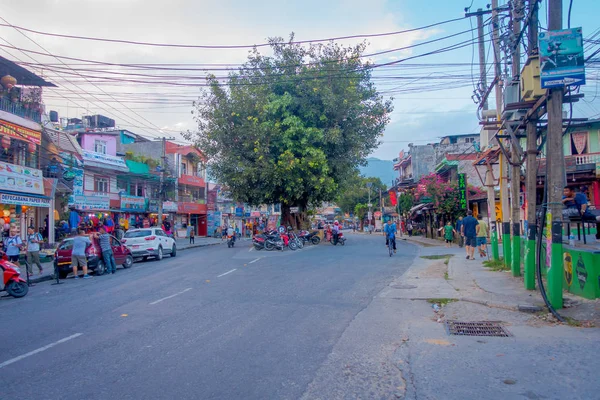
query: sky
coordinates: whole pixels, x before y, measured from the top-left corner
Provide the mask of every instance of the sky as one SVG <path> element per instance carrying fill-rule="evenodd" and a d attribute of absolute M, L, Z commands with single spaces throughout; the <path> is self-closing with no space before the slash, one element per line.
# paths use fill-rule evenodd
<path fill-rule="evenodd" d="M 295 40 L 310 40 L 353 35 L 393 32 L 420 27 L 464 16 L 465 7 L 485 9 L 488 2 L 477 0 L 394 0 L 267 1 L 251 2 L 244 0 L 172 0 L 168 2 L 151 0 L 0 0 L 0 24 L 9 24 L 44 32 L 154 43 L 208 45 L 251 45 L 264 43 L 268 37 L 287 37 L 294 31 Z M 0 55 L 24 65 L 60 87 L 43 91 L 47 110 L 57 110 L 62 118 L 99 113 L 115 119 L 118 126 L 149 137 L 167 136 L 181 139 L 179 132 L 196 128 L 191 114 L 192 103 L 199 95 L 205 71 L 175 71 L 86 64 L 76 61 L 51 57 L 55 55 L 115 64 L 179 64 L 168 68 L 203 69 L 208 64 L 240 64 L 246 60 L 248 49 L 201 49 L 157 47 L 70 39 L 18 31 L 10 26 L 0 26 Z M 473 39 L 475 20 L 462 20 L 408 33 L 368 38 L 367 54 L 419 44 L 414 48 L 395 51 L 370 58 L 373 63 L 400 62 L 395 66 L 374 71 L 373 76 L 379 90 L 385 97 L 393 97 L 394 110 L 379 147 L 371 156 L 391 160 L 410 143 L 419 144 L 438 141 L 445 135 L 479 132 L 476 105 L 471 98 L 479 76 L 477 48 L 469 45 L 454 51 L 398 62 L 407 58 Z M 582 26 L 585 38 L 599 29 L 600 2 L 596 0 L 576 0 L 573 5 L 571 27 Z M 574 115 L 589 117 L 600 115 L 600 101 L 597 97 L 597 70 L 588 72 L 588 85 L 583 88 L 587 100 L 575 104 Z M 546 26 L 546 0 L 541 2 L 540 25 Z M 429 44 L 421 43 L 454 34 L 459 35 Z M 351 39 L 339 42 L 352 45 L 363 39 Z M 493 60 L 486 42 L 486 63 Z M 563 5 L 566 28 L 568 0 Z M 226 75 L 226 71 L 212 71 L 218 75 Z M 99 80 L 98 75 L 111 78 Z M 489 74 L 488 83 L 494 78 Z"/>

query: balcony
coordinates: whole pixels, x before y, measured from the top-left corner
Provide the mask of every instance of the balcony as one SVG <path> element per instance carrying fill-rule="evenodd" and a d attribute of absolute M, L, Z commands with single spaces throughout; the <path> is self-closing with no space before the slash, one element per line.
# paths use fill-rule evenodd
<path fill-rule="evenodd" d="M 17 100 L 16 102 L 11 101 L 11 99 L 6 97 L 0 97 L 0 110 L 27 119 L 31 120 L 38 123 L 41 123 L 41 107 L 39 104 L 25 103 Z"/>
<path fill-rule="evenodd" d="M 590 153 L 586 154 L 582 154 L 571 156 L 566 156 L 569 157 L 573 157 L 575 160 L 575 165 L 579 165 L 592 164 L 600 163 L 600 153 Z"/>

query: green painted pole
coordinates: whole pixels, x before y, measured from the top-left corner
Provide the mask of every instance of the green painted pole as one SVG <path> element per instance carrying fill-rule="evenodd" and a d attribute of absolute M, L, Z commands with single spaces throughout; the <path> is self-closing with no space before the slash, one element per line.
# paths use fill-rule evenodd
<path fill-rule="evenodd" d="M 503 222 L 502 225 L 503 230 L 502 231 L 502 240 L 503 248 L 504 266 L 511 268 L 511 253 L 510 222 Z"/>
<path fill-rule="evenodd" d="M 528 226 L 528 237 L 526 243 L 524 262 L 524 285 L 527 290 L 535 290 L 535 271 L 536 263 L 535 265 L 536 255 L 535 256 L 536 248 L 536 244 L 537 226 L 533 225 L 534 226 Z"/>
<path fill-rule="evenodd" d="M 499 256 L 499 247 L 498 240 L 497 223 L 492 221 L 491 242 L 492 254 L 493 260 L 499 261 L 500 257 Z"/>
<path fill-rule="evenodd" d="M 551 259 L 550 268 L 547 273 L 548 291 L 548 297 L 550 302 L 555 309 L 559 309 L 563 307 L 563 255 L 562 232 L 562 223 L 559 221 L 552 221 L 551 228 Z"/>
<path fill-rule="evenodd" d="M 517 221 L 517 223 L 513 223 L 513 227 L 512 244 L 511 248 L 512 252 L 511 267 L 512 275 L 515 277 L 521 276 L 521 250 L 520 225 Z"/>

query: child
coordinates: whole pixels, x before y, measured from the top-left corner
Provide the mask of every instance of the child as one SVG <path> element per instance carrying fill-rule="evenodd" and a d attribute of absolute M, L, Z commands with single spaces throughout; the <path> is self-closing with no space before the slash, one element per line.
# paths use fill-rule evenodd
<path fill-rule="evenodd" d="M 452 225 L 451 221 L 448 221 L 446 225 L 443 227 L 439 228 L 438 232 L 444 230 L 445 247 L 451 247 L 451 246 L 453 239 L 453 235 L 457 233 L 456 232 Z"/>

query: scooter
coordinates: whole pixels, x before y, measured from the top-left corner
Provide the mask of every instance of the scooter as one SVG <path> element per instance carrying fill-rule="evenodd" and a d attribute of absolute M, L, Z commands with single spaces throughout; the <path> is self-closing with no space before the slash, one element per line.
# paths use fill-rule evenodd
<path fill-rule="evenodd" d="M 338 234 L 338 239 L 337 243 L 338 243 L 343 246 L 344 245 L 345 245 L 346 238 L 344 237 L 342 232 L 340 231 Z M 334 240 L 333 234 L 332 236 L 331 234 L 330 243 L 334 245 L 335 245 Z"/>
<path fill-rule="evenodd" d="M 29 287 L 24 279 L 20 275 L 20 268 L 8 261 L 7 257 L 4 253 L 0 253 L 0 267 L 3 271 L 3 276 L 4 290 L 10 295 L 16 298 L 24 297 L 28 293 Z"/>
<path fill-rule="evenodd" d="M 227 242 L 228 248 L 230 248 L 234 247 L 235 243 L 235 236 L 233 235 L 229 236 L 228 234 L 227 238 Z"/>

